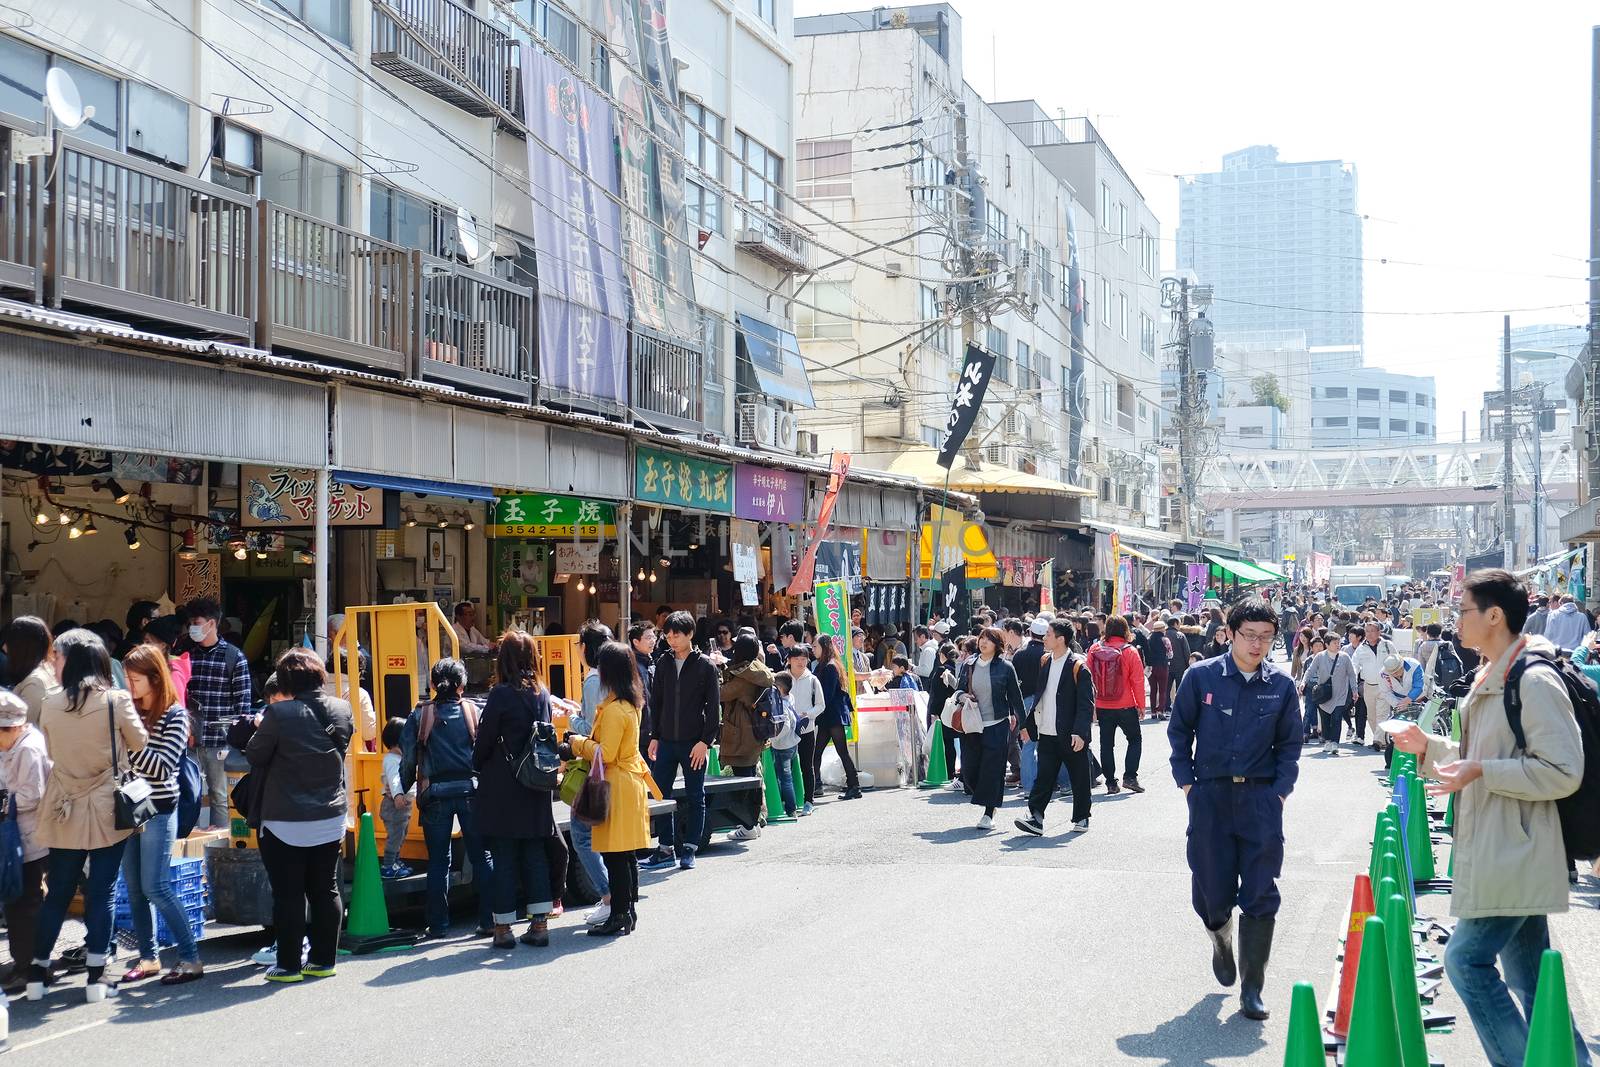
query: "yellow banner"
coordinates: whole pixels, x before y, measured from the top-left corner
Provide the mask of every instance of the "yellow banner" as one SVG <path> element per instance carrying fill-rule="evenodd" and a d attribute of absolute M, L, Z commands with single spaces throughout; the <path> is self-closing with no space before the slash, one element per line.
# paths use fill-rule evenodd
<path fill-rule="evenodd" d="M 994 581 L 998 579 L 999 566 L 981 525 L 967 520 L 961 512 L 935 505 L 930 508 L 930 521 L 922 525 L 920 533 L 919 575 L 922 580 L 929 580 L 966 561 L 968 580 Z M 940 558 L 938 570 L 934 570 L 934 543 L 937 539 Z"/>

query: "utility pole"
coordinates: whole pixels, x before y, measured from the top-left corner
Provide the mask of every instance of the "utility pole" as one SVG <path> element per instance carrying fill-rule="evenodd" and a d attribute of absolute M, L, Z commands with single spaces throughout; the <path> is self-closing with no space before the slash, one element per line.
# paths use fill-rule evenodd
<path fill-rule="evenodd" d="M 1600 438 L 1600 375 L 1600 25 L 1592 29 L 1591 126 L 1590 144 L 1591 150 L 1590 188 L 1591 192 L 1590 253 L 1588 266 L 1589 298 L 1585 409 L 1585 422 L 1589 435 L 1584 452 L 1585 456 L 1587 499 L 1600 498 Z"/>
<path fill-rule="evenodd" d="M 1503 562 L 1506 570 L 1515 570 L 1514 546 L 1513 447 L 1515 432 L 1513 417 L 1513 397 L 1510 314 L 1503 316 L 1503 410 L 1502 431 L 1504 447 L 1503 496 Z"/>
<path fill-rule="evenodd" d="M 1534 460 L 1534 479 L 1532 499 L 1532 563 L 1537 563 L 1541 557 L 1541 532 L 1544 510 L 1544 493 L 1542 473 L 1542 426 L 1545 410 L 1542 383 L 1536 387 L 1532 429 Z"/>
<path fill-rule="evenodd" d="M 1177 413 L 1180 488 L 1183 501 L 1183 532 L 1185 541 L 1193 542 L 1198 535 L 1198 493 L 1200 437 L 1204 422 L 1203 373 L 1210 369 L 1212 361 L 1210 323 L 1201 322 L 1206 328 L 1203 333 L 1190 318 L 1191 305 L 1196 302 L 1203 308 L 1209 300 L 1209 286 L 1196 287 L 1205 293 L 1205 298 L 1195 300 L 1188 278 L 1167 278 L 1162 281 L 1162 306 L 1173 312 L 1178 340 L 1171 346 L 1177 349 Z"/>

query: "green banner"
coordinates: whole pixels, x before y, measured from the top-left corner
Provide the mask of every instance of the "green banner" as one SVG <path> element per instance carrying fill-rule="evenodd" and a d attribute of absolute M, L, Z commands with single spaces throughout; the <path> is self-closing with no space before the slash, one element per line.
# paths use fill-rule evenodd
<path fill-rule="evenodd" d="M 848 589 L 844 581 L 835 580 L 815 583 L 814 590 L 818 635 L 828 634 L 832 637 L 834 647 L 839 656 L 839 666 L 844 677 L 846 690 L 850 695 L 853 705 L 858 693 L 857 682 L 853 665 L 851 634 L 851 613 Z M 846 724 L 847 739 L 853 741 L 858 735 L 855 718 L 853 713 L 850 722 Z"/>
<path fill-rule="evenodd" d="M 616 537 L 615 506 L 608 503 L 555 494 L 516 494 L 497 497 L 489 531 L 491 537 L 523 538 L 528 537 Z"/>
<path fill-rule="evenodd" d="M 634 495 L 637 501 L 729 514 L 733 512 L 733 464 L 705 460 L 680 453 L 643 448 L 636 450 Z"/>

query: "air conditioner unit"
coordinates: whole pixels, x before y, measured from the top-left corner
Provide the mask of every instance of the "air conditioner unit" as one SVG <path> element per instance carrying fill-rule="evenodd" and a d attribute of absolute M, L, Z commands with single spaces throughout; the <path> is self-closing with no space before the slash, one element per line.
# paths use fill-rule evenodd
<path fill-rule="evenodd" d="M 500 323 L 476 321 L 469 324 L 464 365 L 472 369 L 514 376 L 517 372 L 518 337 L 515 327 Z"/>
<path fill-rule="evenodd" d="M 1004 417 L 1003 431 L 1005 436 L 1008 440 L 1020 439 L 1024 434 L 1024 428 L 1022 416 L 1017 411 L 1010 411 Z"/>
<path fill-rule="evenodd" d="M 801 456 L 814 456 L 818 454 L 819 448 L 818 435 L 814 432 L 799 430 L 796 435 L 796 453 Z"/>
<path fill-rule="evenodd" d="M 797 417 L 794 412 L 783 410 L 775 410 L 774 415 L 774 431 L 773 436 L 775 450 L 791 453 L 796 450 L 798 430 Z"/>
<path fill-rule="evenodd" d="M 775 409 L 769 405 L 754 403 L 740 403 L 738 411 L 736 434 L 737 442 L 742 445 L 759 447 L 771 449 L 775 447 Z"/>
<path fill-rule="evenodd" d="M 1007 464 L 1009 451 L 1005 446 L 998 444 L 990 444 L 984 447 L 984 458 L 987 462 L 1003 466 Z"/>

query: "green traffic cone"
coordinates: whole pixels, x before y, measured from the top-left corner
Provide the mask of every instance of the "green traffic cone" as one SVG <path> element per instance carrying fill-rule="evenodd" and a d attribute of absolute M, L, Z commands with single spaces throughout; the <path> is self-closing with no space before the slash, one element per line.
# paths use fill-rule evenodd
<path fill-rule="evenodd" d="M 801 806 L 811 802 L 812 798 L 805 795 L 805 787 L 801 761 L 797 751 L 791 758 L 791 777 L 796 793 L 797 805 Z"/>
<path fill-rule="evenodd" d="M 925 779 L 919 784 L 923 788 L 935 788 L 947 785 L 950 779 L 946 762 L 942 721 L 935 719 L 930 736 L 930 748 Z"/>
<path fill-rule="evenodd" d="M 780 787 L 777 779 L 771 748 L 765 748 L 762 753 L 761 763 L 765 789 L 765 798 L 767 821 L 769 825 L 777 823 L 791 823 L 796 821 L 795 816 L 784 813 Z"/>
<path fill-rule="evenodd" d="M 1399 831 L 1394 820 L 1387 810 L 1379 813 L 1378 826 L 1373 839 L 1371 854 L 1369 861 L 1369 881 L 1376 887 L 1379 878 L 1378 861 L 1386 849 L 1388 842 L 1392 839 L 1398 849 Z"/>
<path fill-rule="evenodd" d="M 1292 993 L 1284 1067 L 1326 1067 L 1326 1056 L 1319 1021 L 1319 1013 L 1315 989 L 1310 982 L 1295 983 Z"/>
<path fill-rule="evenodd" d="M 1448 798 L 1444 822 L 1446 830 L 1452 832 L 1453 837 L 1455 806 L 1455 794 L 1451 793 Z"/>
<path fill-rule="evenodd" d="M 709 746 L 707 753 L 706 777 L 710 778 L 721 777 L 723 773 L 717 746 Z"/>
<path fill-rule="evenodd" d="M 375 825 L 371 812 L 364 812 L 360 815 L 353 884 L 345 931 L 351 937 L 374 937 L 388 934 L 390 929 L 375 837 Z"/>
<path fill-rule="evenodd" d="M 1525 1067 L 1577 1067 L 1575 1039 L 1567 993 L 1562 954 L 1555 950 L 1548 949 L 1543 952 L 1530 1022 L 1525 1063 Z"/>
<path fill-rule="evenodd" d="M 1421 779 L 1413 776 L 1408 779 L 1409 799 L 1409 823 L 1406 838 L 1410 846 L 1411 872 L 1415 882 L 1430 882 L 1436 875 L 1426 794 Z"/>
<path fill-rule="evenodd" d="M 1380 858 L 1378 887 L 1381 892 L 1382 879 L 1387 878 L 1394 880 L 1394 891 L 1404 894 L 1407 881 L 1403 861 L 1395 851 L 1388 851 Z M 1381 899 L 1375 891 L 1375 904 Z"/>
<path fill-rule="evenodd" d="M 1406 897 L 1396 890 L 1385 894 L 1379 906 L 1388 941 L 1390 976 L 1401 1047 L 1403 1067 L 1429 1067 L 1420 999 L 1416 982 L 1416 964 L 1410 907 Z"/>
<path fill-rule="evenodd" d="M 1349 1032 L 1344 1061 L 1352 1067 L 1403 1067 L 1400 1039 L 1390 978 L 1386 926 L 1381 918 L 1374 916 L 1367 920 L 1364 929 Z"/>

